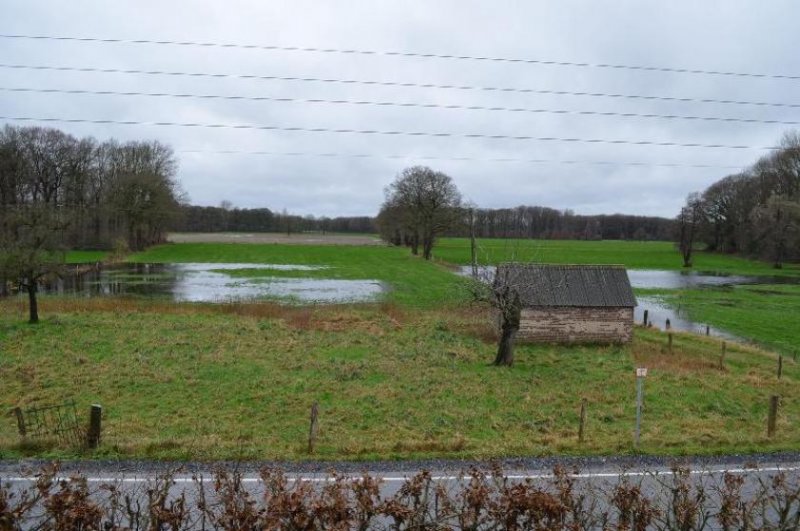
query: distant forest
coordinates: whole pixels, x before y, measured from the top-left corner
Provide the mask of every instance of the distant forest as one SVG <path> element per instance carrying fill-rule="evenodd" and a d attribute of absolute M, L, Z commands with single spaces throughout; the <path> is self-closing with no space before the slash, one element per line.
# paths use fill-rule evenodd
<path fill-rule="evenodd" d="M 216 207 L 212 206 L 201 206 L 185 205 L 180 207 L 180 211 L 171 228 L 176 232 L 279 232 L 290 233 L 305 232 L 376 233 L 375 218 L 367 216 L 343 217 L 330 218 L 326 217 L 300 216 L 284 212 L 275 212 L 267 208 L 250 209 L 236 208 L 226 205 Z"/>
<path fill-rule="evenodd" d="M 545 207 L 520 206 L 515 208 L 475 210 L 476 236 L 482 238 L 586 239 L 673 240 L 675 221 L 667 218 L 615 214 L 609 215 L 580 215 Z M 308 216 L 304 217 L 265 209 L 244 209 L 227 206 L 182 206 L 171 228 L 178 232 L 283 232 L 290 233 L 303 232 L 378 233 L 376 218 L 367 216 L 330 218 Z M 449 236 L 469 236 L 468 225 L 459 223 L 447 232 Z"/>

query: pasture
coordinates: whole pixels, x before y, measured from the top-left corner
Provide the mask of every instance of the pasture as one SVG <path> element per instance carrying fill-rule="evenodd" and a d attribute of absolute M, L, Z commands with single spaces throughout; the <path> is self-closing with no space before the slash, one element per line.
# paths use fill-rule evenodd
<path fill-rule="evenodd" d="M 224 304 L 179 303 L 143 298 L 42 296 L 42 324 L 25 325 L 25 299 L 0 300 L 0 409 L 75 399 L 83 412 L 92 402 L 104 405 L 104 444 L 92 454 L 42 441 L 19 441 L 12 416 L 0 416 L 0 456 L 190 459 L 333 459 L 356 460 L 433 457 L 493 457 L 527 455 L 633 453 L 634 367 L 649 366 L 641 453 L 668 455 L 800 450 L 800 366 L 788 356 L 780 381 L 775 374 L 777 355 L 754 347 L 730 345 L 721 368 L 719 341 L 676 333 L 671 354 L 666 348 L 666 334 L 637 326 L 633 343 L 626 346 L 519 346 L 514 368 L 489 367 L 496 348 L 489 308 L 472 302 L 464 281 L 452 273 L 454 265 L 469 262 L 468 241 L 443 239 L 433 263 L 409 255 L 408 250 L 383 246 L 199 243 L 167 244 L 128 257 L 132 262 L 207 262 L 328 266 L 316 271 L 246 270 L 246 274 L 382 280 L 392 288 L 379 303 L 318 306 L 283 305 L 272 302 Z M 785 353 L 797 340 L 796 328 L 788 323 L 798 306 L 795 286 L 776 287 L 777 295 L 757 286 L 730 290 L 651 291 L 739 334 L 747 334 Z M 667 242 L 529 242 L 526 247 L 543 261 L 577 263 L 623 263 L 631 267 L 668 269 L 676 254 Z M 731 273 L 767 274 L 768 265 L 724 256 L 698 255 L 698 262 Z M 520 257 L 508 242 L 481 241 L 487 263 Z M 320 437 L 313 457 L 306 451 L 309 409 L 315 401 L 320 405 Z M 772 394 L 783 396 L 776 437 L 766 437 L 767 407 Z M 578 413 L 582 397 L 590 404 L 586 442 L 577 443 Z M 94 261 L 103 256 L 76 252 L 71 258 Z M 233 280 L 242 272 L 227 271 Z"/>
<path fill-rule="evenodd" d="M 178 304 L 128 299 L 81 299 L 50 297 L 42 301 L 44 320 L 39 326 L 25 326 L 23 301 L 0 302 L 1 409 L 75 398 L 83 413 L 92 402 L 104 405 L 104 444 L 92 454 L 35 441 L 21 445 L 12 416 L 0 417 L 0 452 L 5 458 L 29 455 L 60 457 L 191 459 L 334 459 L 357 460 L 427 457 L 492 457 L 524 455 L 633 453 L 634 367 L 649 366 L 641 452 L 653 454 L 706 454 L 800 449 L 800 393 L 798 365 L 787 361 L 781 381 L 775 377 L 775 356 L 755 349 L 730 346 L 724 368 L 718 368 L 719 343 L 699 337 L 677 335 L 672 353 L 667 352 L 665 333 L 637 328 L 635 341 L 627 347 L 520 346 L 514 368 L 489 367 L 496 346 L 485 308 L 410 310 L 392 304 L 309 308 L 263 304 L 219 305 Z M 309 409 L 316 400 L 320 408 L 320 434 L 315 455 L 306 454 Z M 776 437 L 766 438 L 767 406 L 771 394 L 783 396 Z M 579 406 L 585 396 L 589 404 L 586 442 L 577 443 Z"/>
<path fill-rule="evenodd" d="M 480 264 L 491 265 L 506 261 L 531 261 L 547 263 L 586 264 L 619 264 L 634 269 L 683 270 L 681 259 L 672 242 L 656 241 L 607 241 L 560 240 L 482 239 L 478 239 L 478 260 Z M 771 264 L 730 255 L 696 251 L 692 270 L 747 275 L 800 275 L 800 264 L 785 265 L 783 269 L 774 269 Z M 442 238 L 434 249 L 434 255 L 437 260 L 455 264 L 470 264 L 470 244 L 467 238 Z"/>

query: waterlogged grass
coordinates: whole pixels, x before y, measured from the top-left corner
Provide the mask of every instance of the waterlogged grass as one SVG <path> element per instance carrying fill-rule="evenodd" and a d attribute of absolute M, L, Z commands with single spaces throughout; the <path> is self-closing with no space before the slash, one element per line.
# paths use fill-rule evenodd
<path fill-rule="evenodd" d="M 67 252 L 66 257 L 66 263 L 70 264 L 93 263 L 100 262 L 106 259 L 109 253 L 105 251 L 92 251 L 72 250 Z"/>
<path fill-rule="evenodd" d="M 718 368 L 719 343 L 677 333 L 672 354 L 665 352 L 665 335 L 639 328 L 632 346 L 520 346 L 513 369 L 489 367 L 495 348 L 486 309 L 404 310 L 394 305 L 291 308 L 268 304 L 238 305 L 183 305 L 132 300 L 43 298 L 41 326 L 24 325 L 24 303 L 10 300 L 0 303 L 0 410 L 75 399 L 83 415 L 93 402 L 104 405 L 104 438 L 101 450 L 81 456 L 196 459 L 307 459 L 308 408 L 317 400 L 320 405 L 320 433 L 315 458 L 359 460 L 424 457 L 492 457 L 525 455 L 630 453 L 634 414 L 634 367 L 649 366 L 641 451 L 653 454 L 703 454 L 800 449 L 800 368 L 789 360 L 782 380 L 775 379 L 775 356 L 744 347 L 730 345 L 724 370 Z M 77 451 L 52 445 L 20 445 L 11 416 L 0 416 L 0 454 L 7 458 L 31 454 L 67 458 Z M 767 404 L 772 393 L 783 396 L 776 438 L 766 439 Z M 577 444 L 578 412 L 581 398 L 589 400 L 587 442 Z"/>
<path fill-rule="evenodd" d="M 657 291 L 656 294 L 667 303 L 685 312 L 691 319 L 708 323 L 754 341 L 769 348 L 791 355 L 800 354 L 800 327 L 798 327 L 798 316 L 800 312 L 800 285 L 743 285 L 730 287 L 684 290 Z"/>
<path fill-rule="evenodd" d="M 378 246 L 362 246 L 200 243 L 196 244 L 173 244 L 158 246 L 130 257 L 128 261 L 139 262 L 180 263 L 194 262 L 213 263 L 249 263 L 295 265 L 326 266 L 325 269 L 306 271 L 285 271 L 253 268 L 243 271 L 219 270 L 231 276 L 275 276 L 297 278 L 329 278 L 353 280 L 379 280 L 389 283 L 391 289 L 386 296 L 386 300 L 408 306 L 424 308 L 461 303 L 468 294 L 463 288 L 464 281 L 453 275 L 449 269 L 440 264 L 429 262 L 413 256 L 406 249 Z"/>
<path fill-rule="evenodd" d="M 634 269 L 683 270 L 681 257 L 672 242 L 544 240 L 500 239 L 479 239 L 478 244 L 480 264 L 494 264 L 505 261 L 531 261 L 547 263 L 588 264 L 621 264 Z M 698 252 L 695 256 L 692 270 L 752 275 L 800 275 L 800 265 L 788 265 L 781 269 L 774 269 L 771 264 L 722 254 Z M 438 260 L 465 265 L 470 263 L 470 249 L 469 240 L 464 238 L 442 238 L 433 252 Z"/>

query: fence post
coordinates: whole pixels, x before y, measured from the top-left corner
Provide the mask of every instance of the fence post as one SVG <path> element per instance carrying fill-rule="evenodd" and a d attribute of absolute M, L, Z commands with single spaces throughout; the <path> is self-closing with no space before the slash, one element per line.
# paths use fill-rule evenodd
<path fill-rule="evenodd" d="M 768 419 L 768 437 L 771 438 L 774 436 L 776 429 L 777 414 L 779 403 L 779 395 L 773 395 L 770 399 L 770 403 Z"/>
<path fill-rule="evenodd" d="M 671 328 L 671 322 L 669 318 L 667 318 L 666 321 L 666 325 L 665 327 L 668 332 Z"/>
<path fill-rule="evenodd" d="M 308 442 L 308 452 L 313 454 L 315 446 L 318 433 L 318 403 L 315 401 L 311 408 L 310 419 L 310 426 Z"/>
<path fill-rule="evenodd" d="M 646 309 L 644 310 L 643 319 L 643 325 L 646 327 L 648 323 L 648 309 Z"/>
<path fill-rule="evenodd" d="M 94 404 L 90 408 L 90 413 L 89 428 L 87 434 L 87 444 L 89 449 L 95 449 L 99 446 L 101 438 L 102 405 Z"/>
<path fill-rule="evenodd" d="M 710 327 L 708 324 L 706 327 L 706 336 L 710 336 Z"/>
<path fill-rule="evenodd" d="M 585 428 L 587 408 L 587 398 L 582 398 L 581 404 L 580 415 L 580 420 L 578 436 L 578 442 L 583 444 L 585 436 Z"/>
<path fill-rule="evenodd" d="M 18 429 L 20 436 L 25 437 L 27 433 L 24 417 L 23 413 L 21 408 L 17 407 L 13 411 L 16 418 Z"/>
<path fill-rule="evenodd" d="M 726 347 L 726 343 L 724 340 L 721 345 L 721 352 L 719 362 L 719 366 L 720 370 L 724 370 L 725 368 Z"/>
<path fill-rule="evenodd" d="M 778 361 L 777 374 L 777 379 L 781 379 L 782 374 L 783 362 L 783 356 L 779 355 Z"/>

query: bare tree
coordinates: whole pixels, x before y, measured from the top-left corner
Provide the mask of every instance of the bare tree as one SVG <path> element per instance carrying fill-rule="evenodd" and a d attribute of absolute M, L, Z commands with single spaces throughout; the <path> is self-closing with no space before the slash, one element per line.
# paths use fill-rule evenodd
<path fill-rule="evenodd" d="M 432 251 L 436 238 L 455 224 L 458 218 L 461 201 L 461 196 L 451 177 L 423 166 L 415 166 L 404 170 L 386 190 L 386 200 L 381 211 L 393 209 L 399 214 L 399 226 L 407 233 L 412 253 L 416 254 L 421 244 L 423 257 L 427 260 L 432 257 Z"/>
<path fill-rule="evenodd" d="M 498 268 L 491 288 L 492 304 L 498 310 L 500 321 L 500 335 L 497 353 L 493 365 L 498 366 L 512 366 L 514 361 L 515 340 L 520 327 L 522 306 L 518 287 L 515 283 L 509 269 L 505 268 Z"/>
<path fill-rule="evenodd" d="M 499 336 L 497 352 L 492 365 L 497 366 L 512 366 L 514 362 L 514 354 L 517 335 L 520 329 L 522 306 L 520 293 L 523 287 L 513 273 L 512 268 L 503 267 L 491 268 L 484 266 L 478 266 L 470 281 L 466 284 L 474 300 L 488 304 L 495 310 L 500 334 Z"/>
<path fill-rule="evenodd" d="M 772 261 L 774 268 L 781 269 L 791 249 L 795 249 L 800 243 L 800 203 L 790 201 L 784 196 L 774 195 L 765 204 L 754 209 L 752 217 L 755 231 L 757 232 L 757 240 L 761 241 L 762 256 Z"/>
<path fill-rule="evenodd" d="M 688 268 L 692 266 L 693 253 L 703 215 L 703 202 L 699 195 L 694 193 L 689 195 L 686 206 L 683 207 L 678 217 L 678 247 L 683 259 L 683 267 Z"/>
<path fill-rule="evenodd" d="M 29 323 L 34 324 L 39 323 L 38 302 L 37 298 L 38 284 L 42 278 L 58 273 L 63 265 L 65 254 L 61 243 L 62 231 L 69 225 L 66 213 L 40 204 L 34 205 L 30 204 L 4 208 L 2 218 L 3 231 L 0 235 L 0 278 L 13 279 L 27 292 L 29 301 Z"/>

